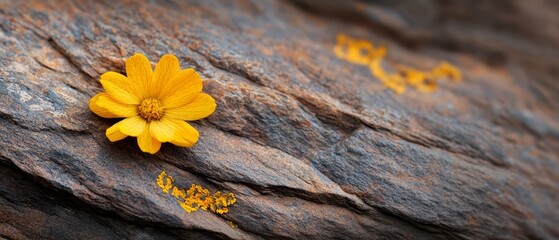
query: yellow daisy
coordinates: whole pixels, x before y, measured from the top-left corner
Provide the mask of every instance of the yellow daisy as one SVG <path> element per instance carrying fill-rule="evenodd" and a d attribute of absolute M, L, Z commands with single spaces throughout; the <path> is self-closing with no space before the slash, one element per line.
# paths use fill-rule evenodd
<path fill-rule="evenodd" d="M 149 60 L 143 55 L 138 53 L 126 60 L 126 76 L 112 71 L 102 74 L 99 80 L 106 92 L 95 95 L 89 102 L 90 109 L 97 115 L 107 118 L 125 118 L 106 130 L 106 135 L 111 142 L 117 141 L 130 136 L 136 137 L 141 151 L 153 154 L 159 151 L 162 142 L 169 142 L 182 147 L 191 147 L 196 143 L 199 137 L 198 131 L 185 121 L 193 121 L 207 117 L 215 111 L 216 105 L 215 101 L 209 94 L 201 93 L 202 87 L 202 80 L 197 72 L 190 68 L 181 70 L 178 59 L 172 54 L 163 55 L 153 72 Z"/>

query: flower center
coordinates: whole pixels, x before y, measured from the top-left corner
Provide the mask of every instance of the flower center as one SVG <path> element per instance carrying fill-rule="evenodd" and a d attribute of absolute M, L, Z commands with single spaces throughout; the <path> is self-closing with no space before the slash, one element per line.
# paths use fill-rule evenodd
<path fill-rule="evenodd" d="M 143 100 L 138 108 L 138 112 L 141 117 L 149 121 L 154 120 L 158 120 L 165 114 L 165 110 L 162 103 L 158 100 L 153 98 L 148 98 Z"/>

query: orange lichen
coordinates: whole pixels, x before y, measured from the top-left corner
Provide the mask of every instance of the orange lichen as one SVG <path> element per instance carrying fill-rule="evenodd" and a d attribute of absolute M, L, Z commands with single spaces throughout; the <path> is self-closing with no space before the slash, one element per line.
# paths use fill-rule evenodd
<path fill-rule="evenodd" d="M 340 58 L 356 64 L 367 65 L 374 59 L 384 57 L 386 54 L 386 49 L 383 47 L 375 48 L 373 44 L 363 39 L 353 39 L 349 37 L 344 34 L 340 34 L 337 36 L 338 44 L 334 47 L 334 52 L 336 56 Z"/>
<path fill-rule="evenodd" d="M 212 196 L 208 199 L 210 200 L 208 206 L 209 204 L 210 209 L 212 212 L 216 212 L 220 214 L 223 214 L 228 212 L 228 207 L 236 202 L 236 199 L 233 193 L 226 194 L 222 194 L 222 193 L 218 191 Z"/>
<path fill-rule="evenodd" d="M 171 195 L 176 198 L 180 206 L 188 213 L 194 212 L 200 209 L 213 212 L 220 214 L 224 214 L 229 211 L 229 207 L 237 201 L 233 193 L 223 194 L 219 191 L 212 195 L 209 190 L 204 188 L 200 185 L 192 184 L 188 190 L 182 189 L 172 185 L 173 181 L 172 177 L 166 175 L 165 171 L 162 171 L 160 175 L 158 176 L 157 181 L 158 186 L 167 194 L 171 188 Z M 167 182 L 163 183 L 164 177 Z"/>
<path fill-rule="evenodd" d="M 173 186 L 174 179 L 170 176 L 166 176 L 168 175 L 164 172 L 166 171 L 162 171 L 160 175 L 158 177 L 156 181 L 158 185 L 163 191 L 163 192 L 168 193 L 169 191 Z M 164 181 L 165 179 L 165 183 Z"/>
<path fill-rule="evenodd" d="M 461 72 L 458 68 L 451 64 L 447 62 L 444 61 L 432 70 L 432 75 L 436 78 L 443 77 L 447 77 L 455 81 L 460 81 L 462 80 L 462 76 Z"/>
<path fill-rule="evenodd" d="M 377 58 L 372 61 L 369 66 L 371 71 L 373 75 L 379 79 L 383 84 L 386 87 L 390 89 L 399 94 L 404 92 L 406 87 L 405 84 L 404 80 L 400 75 L 396 74 L 390 74 L 386 73 L 382 67 L 382 60 L 381 58 Z"/>
<path fill-rule="evenodd" d="M 437 88 L 436 79 L 431 72 L 426 72 L 416 69 L 408 67 L 402 66 L 398 66 L 398 70 L 400 74 L 404 77 L 406 84 L 416 88 L 417 90 L 427 92 L 434 92 Z"/>
<path fill-rule="evenodd" d="M 355 64 L 364 65 L 368 66 L 372 74 L 382 82 L 384 86 L 399 94 L 405 92 L 406 85 L 413 87 L 420 91 L 427 92 L 434 92 L 437 88 L 437 81 L 442 78 L 449 78 L 455 81 L 460 81 L 462 77 L 460 70 L 452 64 L 444 61 L 430 71 L 424 71 L 401 65 L 396 66 L 398 71 L 394 73 L 387 73 L 382 66 L 383 60 L 387 53 L 387 49 L 381 46 L 376 48 L 371 42 L 361 39 L 354 39 L 344 34 L 337 35 L 337 43 L 334 49 L 335 55 L 339 58 Z"/>

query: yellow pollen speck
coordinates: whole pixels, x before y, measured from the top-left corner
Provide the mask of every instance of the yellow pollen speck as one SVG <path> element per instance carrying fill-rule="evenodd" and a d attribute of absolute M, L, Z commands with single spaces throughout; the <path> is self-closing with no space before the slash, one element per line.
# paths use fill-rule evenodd
<path fill-rule="evenodd" d="M 142 101 L 138 108 L 138 114 L 143 118 L 150 121 L 153 120 L 158 120 L 162 118 L 165 113 L 165 110 L 162 103 L 158 100 L 153 98 L 147 98 Z"/>

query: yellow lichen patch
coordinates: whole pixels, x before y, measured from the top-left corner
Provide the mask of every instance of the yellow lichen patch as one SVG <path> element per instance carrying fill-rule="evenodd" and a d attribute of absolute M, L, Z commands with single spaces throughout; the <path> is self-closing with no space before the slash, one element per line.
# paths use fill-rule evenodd
<path fill-rule="evenodd" d="M 382 65 L 384 57 L 387 55 L 387 49 L 381 46 L 376 48 L 371 42 L 361 39 L 354 39 L 344 34 L 337 35 L 337 43 L 334 49 L 335 55 L 339 58 L 355 64 L 364 65 L 368 66 L 372 74 L 382 82 L 384 86 L 399 94 L 405 92 L 406 84 L 420 91 L 427 92 L 434 92 L 437 88 L 437 81 L 442 78 L 449 78 L 455 81 L 460 81 L 462 77 L 460 70 L 452 64 L 444 61 L 430 71 L 424 71 L 401 65 L 397 65 L 397 72 L 391 73 L 386 72 Z"/>
<path fill-rule="evenodd" d="M 460 81 L 462 80 L 462 76 L 461 72 L 458 68 L 451 64 L 447 62 L 443 62 L 440 64 L 432 70 L 432 75 L 436 78 L 442 77 L 446 77 L 450 78 L 455 81 Z"/>
<path fill-rule="evenodd" d="M 173 191 L 172 189 L 171 195 L 175 197 L 176 198 L 186 198 L 186 194 L 184 189 L 179 189 L 175 186 L 173 186 Z"/>
<path fill-rule="evenodd" d="M 219 191 L 212 195 L 209 190 L 204 188 L 200 185 L 192 184 L 188 190 L 182 189 L 172 185 L 173 181 L 172 177 L 166 175 L 165 171 L 162 171 L 160 175 L 158 176 L 157 181 L 158 186 L 167 194 L 172 188 L 171 195 L 176 198 L 178 203 L 185 211 L 189 213 L 197 211 L 200 209 L 213 212 L 220 214 L 224 214 L 229 211 L 229 207 L 237 201 L 233 193 L 223 194 Z M 166 183 L 162 182 L 165 178 Z"/>
<path fill-rule="evenodd" d="M 166 171 L 162 171 L 160 175 L 158 176 L 156 181 L 158 185 L 162 190 L 163 192 L 168 193 L 169 191 L 173 186 L 174 179 L 170 176 L 166 176 L 168 175 L 164 172 Z"/>
<path fill-rule="evenodd" d="M 338 42 L 334 49 L 336 56 L 340 58 L 356 64 L 367 65 L 374 59 L 384 57 L 386 54 L 386 49 L 383 47 L 375 48 L 373 44 L 368 41 L 361 39 L 353 39 L 349 37 L 344 34 L 339 34 L 337 38 Z"/>
<path fill-rule="evenodd" d="M 373 75 L 379 79 L 383 84 L 386 87 L 390 89 L 399 94 L 404 92 L 406 88 L 404 80 L 400 75 L 396 74 L 390 74 L 386 73 L 382 67 L 382 59 L 378 58 L 372 61 L 369 66 L 371 71 Z"/>
<path fill-rule="evenodd" d="M 210 209 L 212 212 L 216 212 L 220 214 L 223 214 L 228 212 L 228 208 L 227 207 L 235 203 L 236 199 L 233 193 L 226 194 L 222 194 L 218 190 L 211 198 L 210 204 L 209 205 Z"/>
<path fill-rule="evenodd" d="M 417 90 L 427 92 L 431 92 L 435 91 L 437 87 L 434 75 L 430 72 L 426 72 L 412 68 L 403 66 L 399 66 L 398 69 L 399 73 L 404 77 L 406 84 L 416 88 Z"/>

